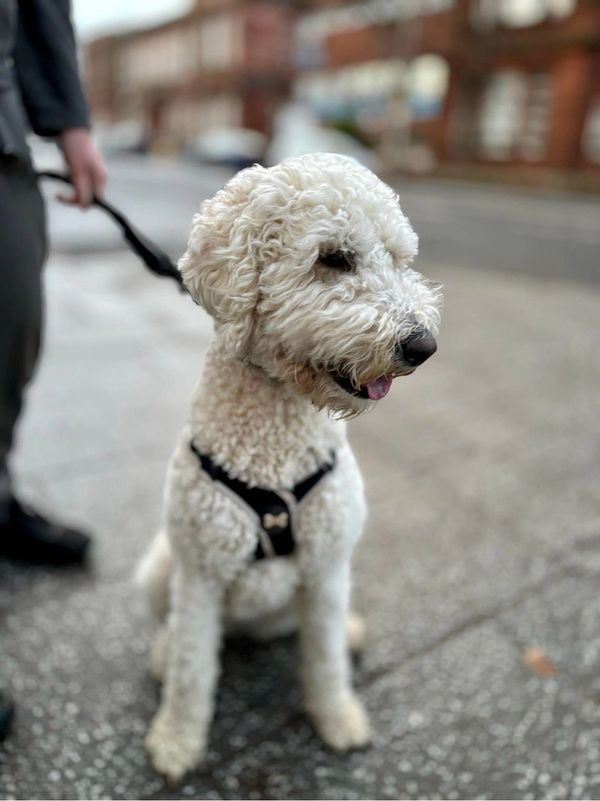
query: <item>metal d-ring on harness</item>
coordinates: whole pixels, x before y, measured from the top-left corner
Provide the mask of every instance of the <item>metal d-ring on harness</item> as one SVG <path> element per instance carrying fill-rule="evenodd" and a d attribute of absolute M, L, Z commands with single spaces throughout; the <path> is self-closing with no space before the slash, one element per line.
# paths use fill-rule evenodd
<path fill-rule="evenodd" d="M 330 459 L 315 472 L 288 490 L 275 491 L 249 485 L 231 476 L 208 456 L 200 452 L 192 441 L 189 446 L 198 459 L 201 467 L 207 475 L 231 492 L 256 514 L 259 524 L 259 540 L 253 556 L 257 560 L 269 557 L 290 555 L 295 549 L 293 526 L 294 510 L 315 486 L 334 468 L 336 460 L 335 452 L 331 453 Z M 183 292 L 187 292 L 180 273 L 169 257 L 156 245 L 134 228 L 125 215 L 104 199 L 94 196 L 91 202 L 110 215 L 120 228 L 128 244 L 141 259 L 149 270 L 156 275 L 173 279 Z M 72 183 L 67 175 L 50 171 L 37 172 L 37 178 L 47 178 L 67 183 Z"/>
<path fill-rule="evenodd" d="M 320 467 L 317 471 L 301 481 L 288 490 L 275 491 L 257 487 L 252 487 L 240 480 L 232 477 L 207 455 L 200 452 L 192 441 L 189 447 L 197 458 L 203 471 L 214 481 L 220 483 L 246 504 L 257 516 L 259 523 L 259 539 L 254 554 L 254 559 L 258 560 L 269 557 L 285 556 L 294 552 L 296 545 L 293 532 L 294 509 L 308 494 L 335 466 L 336 459 L 335 452 L 331 453 L 329 461 Z"/>

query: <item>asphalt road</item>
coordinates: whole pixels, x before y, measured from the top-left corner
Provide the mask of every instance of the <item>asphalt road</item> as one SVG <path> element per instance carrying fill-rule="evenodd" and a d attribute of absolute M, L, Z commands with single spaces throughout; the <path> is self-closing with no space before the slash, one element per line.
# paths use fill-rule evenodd
<path fill-rule="evenodd" d="M 600 201 L 597 197 L 564 195 L 435 180 L 398 179 L 393 182 L 401 197 L 402 205 L 420 236 L 422 263 L 450 263 L 480 270 L 495 270 L 595 282 L 600 281 Z M 215 192 L 232 175 L 229 170 L 138 158 L 129 158 L 109 162 L 110 181 L 106 195 L 128 214 L 138 227 L 162 245 L 175 257 L 184 250 L 192 216 L 203 198 Z M 115 228 L 96 210 L 84 216 L 53 203 L 49 209 L 54 246 L 59 251 L 100 251 L 119 247 L 120 241 Z"/>
<path fill-rule="evenodd" d="M 428 180 L 418 181 L 395 181 L 404 208 L 421 237 L 421 256 L 425 262 L 451 263 L 481 270 L 505 271 L 548 277 L 560 277 L 583 281 L 600 281 L 600 197 L 576 196 L 475 184 Z"/>

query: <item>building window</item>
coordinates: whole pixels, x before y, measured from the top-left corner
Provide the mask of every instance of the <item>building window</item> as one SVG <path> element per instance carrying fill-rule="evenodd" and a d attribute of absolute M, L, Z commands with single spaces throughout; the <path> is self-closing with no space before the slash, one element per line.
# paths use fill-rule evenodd
<path fill-rule="evenodd" d="M 498 5 L 498 17 L 500 22 L 505 25 L 512 27 L 525 27 L 535 25 L 544 21 L 548 12 L 546 0 L 502 0 Z"/>
<path fill-rule="evenodd" d="M 197 106 L 202 130 L 208 130 L 216 128 L 220 128 L 239 127 L 242 123 L 242 102 L 240 97 L 233 95 L 229 95 L 223 94 L 201 100 Z"/>
<path fill-rule="evenodd" d="M 577 5 L 577 0 L 547 0 L 547 5 L 550 15 L 555 18 L 564 18 L 571 15 L 574 11 Z"/>
<path fill-rule="evenodd" d="M 210 69 L 220 69 L 232 67 L 235 63 L 239 55 L 240 45 L 238 33 L 238 18 L 233 13 L 219 14 L 205 19 L 201 26 L 200 57 L 202 67 Z"/>
<path fill-rule="evenodd" d="M 366 27 L 404 22 L 421 16 L 447 12 L 455 6 L 455 0 L 363 0 L 359 2 L 340 3 L 336 6 L 321 8 L 303 15 L 299 21 L 296 30 L 296 41 L 300 46 L 317 41 L 337 32 L 360 29 Z"/>
<path fill-rule="evenodd" d="M 412 116 L 416 119 L 430 119 L 440 114 L 442 109 L 447 89 L 449 73 L 448 64 L 444 58 L 436 55 L 425 54 L 414 59 L 408 68 L 407 81 Z"/>
<path fill-rule="evenodd" d="M 526 99 L 526 79 L 524 75 L 515 71 L 505 71 L 493 75 L 487 83 L 482 100 L 479 118 L 479 129 L 481 156 L 495 160 L 505 160 L 511 158 L 518 139 L 523 122 Z"/>
<path fill-rule="evenodd" d="M 379 135 L 390 113 L 391 106 L 413 122 L 432 119 L 441 113 L 447 89 L 449 70 L 446 60 L 436 55 L 426 54 L 417 57 L 409 64 L 400 59 L 378 60 L 369 61 L 335 70 L 309 72 L 299 78 L 295 86 L 295 95 L 297 99 L 306 103 L 321 121 L 334 125 L 342 125 L 343 129 L 371 139 Z"/>
<path fill-rule="evenodd" d="M 492 29 L 498 24 L 510 27 L 526 27 L 539 24 L 549 19 L 562 19 L 572 14 L 576 7 L 578 0 L 476 0 L 472 7 L 472 21 L 474 26 L 481 30 Z"/>
<path fill-rule="evenodd" d="M 584 158 L 588 161 L 600 165 L 600 95 L 598 95 L 589 107 L 582 135 L 581 147 Z"/>
<path fill-rule="evenodd" d="M 479 112 L 479 150 L 483 158 L 493 160 L 503 160 L 516 159 L 530 161 L 540 161 L 545 158 L 550 119 L 551 95 L 551 86 L 548 75 L 543 73 L 526 74 L 513 70 L 506 70 L 492 75 L 485 88 Z"/>
<path fill-rule="evenodd" d="M 343 129 L 369 136 L 376 136 L 382 125 L 390 97 L 395 96 L 400 92 L 404 97 L 407 74 L 407 67 L 404 61 L 397 59 L 369 61 L 331 71 L 319 71 L 309 72 L 298 79 L 295 88 L 295 95 L 297 99 L 306 103 L 320 120 L 333 125 L 343 125 Z"/>
<path fill-rule="evenodd" d="M 547 143 L 550 125 L 551 101 L 551 82 L 547 73 L 536 73 L 529 76 L 528 87 L 527 109 L 524 121 L 519 151 L 522 158 L 529 161 L 542 161 L 546 155 Z"/>

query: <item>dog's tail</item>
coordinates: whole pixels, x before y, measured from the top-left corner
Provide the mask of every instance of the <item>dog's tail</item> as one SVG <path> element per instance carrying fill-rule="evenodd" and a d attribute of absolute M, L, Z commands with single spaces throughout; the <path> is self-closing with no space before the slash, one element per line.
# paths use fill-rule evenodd
<path fill-rule="evenodd" d="M 164 530 L 160 530 L 154 539 L 148 551 L 142 559 L 137 568 L 135 575 L 135 583 L 144 593 L 154 614 L 160 619 L 166 618 L 169 607 L 169 595 L 172 560 L 170 545 Z"/>

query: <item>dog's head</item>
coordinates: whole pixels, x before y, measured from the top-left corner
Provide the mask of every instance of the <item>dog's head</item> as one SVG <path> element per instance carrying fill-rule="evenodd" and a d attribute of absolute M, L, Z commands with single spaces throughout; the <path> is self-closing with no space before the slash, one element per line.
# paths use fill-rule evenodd
<path fill-rule="evenodd" d="M 215 197 L 204 202 L 194 221 L 188 247 L 178 266 L 192 297 L 212 315 L 223 352 L 230 358 L 247 361 L 263 369 L 272 379 L 292 384 L 318 404 L 346 416 L 356 415 L 388 392 L 393 376 L 409 374 L 435 351 L 441 300 L 440 290 L 408 266 L 417 252 L 417 237 L 400 208 L 397 196 L 372 173 L 349 158 L 328 154 L 317 154 L 291 159 L 269 169 L 256 166 L 238 173 Z"/>

